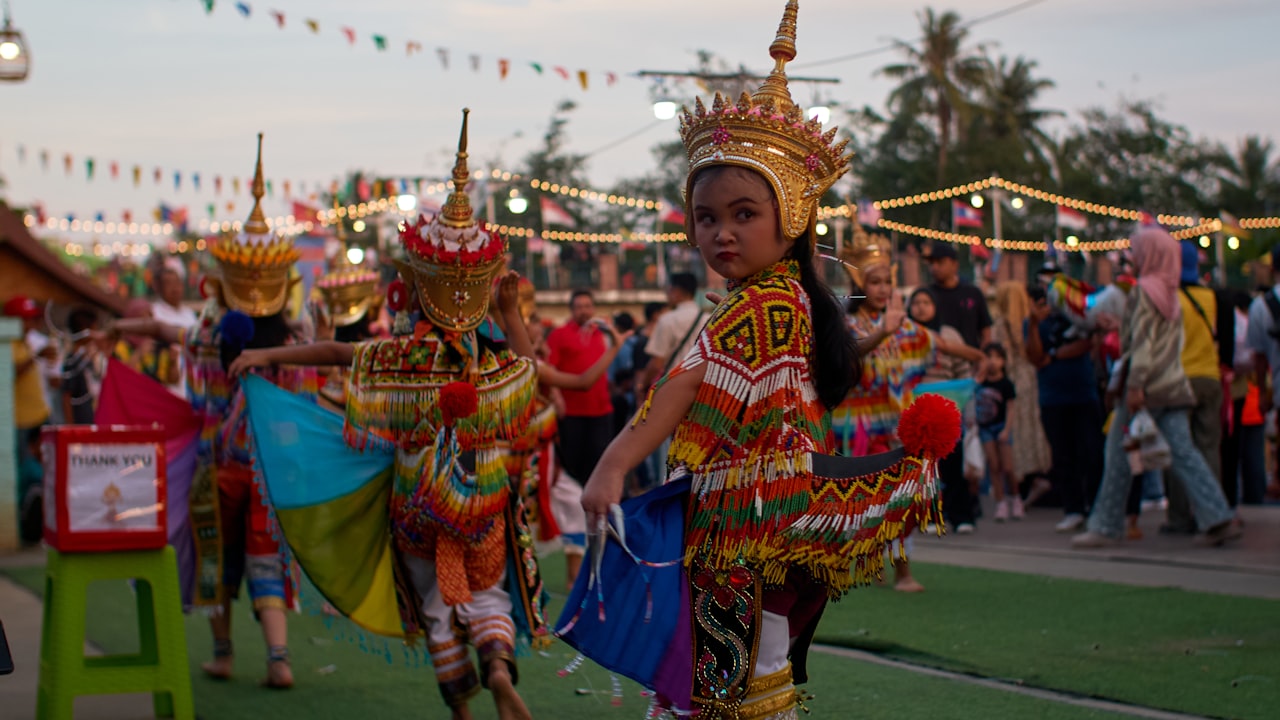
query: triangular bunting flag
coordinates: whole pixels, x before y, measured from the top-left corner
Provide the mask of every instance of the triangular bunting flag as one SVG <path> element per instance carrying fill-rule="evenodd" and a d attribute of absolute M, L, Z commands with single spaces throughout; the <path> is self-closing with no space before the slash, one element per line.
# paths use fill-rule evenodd
<path fill-rule="evenodd" d="M 376 47 L 378 51 L 386 51 L 387 42 L 386 37 L 381 35 L 373 35 L 372 38 Z"/>
<path fill-rule="evenodd" d="M 193 188 L 196 192 L 200 192 L 200 176 L 198 172 L 192 174 L 192 182 Z"/>
<path fill-rule="evenodd" d="M 86 166 L 87 179 L 92 181 L 95 167 L 95 161 L 91 158 L 87 158 L 85 162 Z"/>
<path fill-rule="evenodd" d="M 585 70 L 579 70 L 577 74 L 579 83 L 584 91 L 588 89 L 588 72 Z"/>
<path fill-rule="evenodd" d="M 162 179 L 162 168 L 156 167 L 153 172 L 153 180 L 155 184 L 159 184 Z"/>
<path fill-rule="evenodd" d="M 246 18 L 249 18 L 251 14 L 251 8 L 248 3 L 242 2 L 237 2 L 236 5 L 237 10 Z"/>
<path fill-rule="evenodd" d="M 353 28 L 349 27 L 342 27 L 341 31 L 346 37 L 349 43 L 350 44 L 354 45 L 356 38 L 356 32 Z"/>
<path fill-rule="evenodd" d="M 215 0 L 202 0 L 207 14 L 211 14 L 214 8 Z"/>
<path fill-rule="evenodd" d="M 282 29 L 285 27 L 285 15 L 282 11 L 273 10 L 269 13 L 275 20 L 279 28 Z"/>
<path fill-rule="evenodd" d="M 570 80 L 570 75 L 569 71 L 565 67 L 557 66 L 552 69 L 563 79 L 566 80 Z"/>
<path fill-rule="evenodd" d="M 141 173 L 141 167 L 135 164 L 132 168 L 132 177 L 134 186 L 136 187 L 140 185 Z"/>
<path fill-rule="evenodd" d="M 500 78 L 505 80 L 509 72 L 510 66 L 510 59 L 498 59 L 498 63 Z"/>
<path fill-rule="evenodd" d="M 319 21 L 312 19 L 306 19 L 304 22 L 313 34 L 319 33 Z"/>
<path fill-rule="evenodd" d="M 109 165 L 109 170 L 112 181 L 118 179 L 119 171 L 119 164 L 115 161 L 111 161 Z"/>
<path fill-rule="evenodd" d="M 406 54 L 411 57 L 416 52 L 421 52 L 423 48 L 422 44 L 416 41 L 411 40 L 406 43 Z"/>
<path fill-rule="evenodd" d="M 608 86 L 612 87 L 616 83 L 617 79 L 617 74 L 613 72 L 606 72 L 606 82 Z"/>
<path fill-rule="evenodd" d="M 437 48 L 437 54 L 444 69 L 448 70 L 449 58 L 449 50 L 446 48 Z"/>
<path fill-rule="evenodd" d="M 477 54 L 471 54 L 470 59 L 472 70 L 477 72 L 480 70 L 481 62 L 481 56 Z"/>
<path fill-rule="evenodd" d="M 530 65 L 534 71 L 540 75 L 543 73 L 543 66 L 540 64 L 535 62 L 531 62 Z"/>
<path fill-rule="evenodd" d="M 63 160 L 65 173 L 69 175 L 71 173 L 73 162 L 73 157 L 69 154 L 65 154 Z"/>

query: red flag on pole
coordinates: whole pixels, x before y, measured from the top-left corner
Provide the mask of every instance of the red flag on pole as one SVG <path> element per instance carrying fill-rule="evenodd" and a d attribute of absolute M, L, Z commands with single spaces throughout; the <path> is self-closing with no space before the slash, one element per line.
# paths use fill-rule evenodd
<path fill-rule="evenodd" d="M 564 208 L 549 198 L 542 195 L 540 202 L 542 220 L 545 225 L 561 225 L 571 227 L 575 226 L 575 220 Z"/>

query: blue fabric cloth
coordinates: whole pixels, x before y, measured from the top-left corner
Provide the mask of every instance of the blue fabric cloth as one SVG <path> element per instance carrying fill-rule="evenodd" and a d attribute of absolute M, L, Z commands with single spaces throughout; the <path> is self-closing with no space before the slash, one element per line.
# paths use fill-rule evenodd
<path fill-rule="evenodd" d="M 557 635 L 584 655 L 609 670 L 633 679 L 651 689 L 678 628 L 679 603 L 686 580 L 682 563 L 685 503 L 691 482 L 687 479 L 677 480 L 622 503 L 627 547 L 641 560 L 657 564 L 675 562 L 666 567 L 654 567 L 636 562 L 613 537 L 605 542 L 599 577 L 592 577 L 594 547 L 590 548 L 557 625 Z"/>
<path fill-rule="evenodd" d="M 1181 242 L 1181 274 L 1180 279 L 1182 283 L 1189 283 L 1194 284 L 1199 282 L 1198 275 L 1199 249 L 1195 243 L 1189 240 L 1185 240 Z"/>
<path fill-rule="evenodd" d="M 1040 406 L 1063 406 L 1098 401 L 1094 365 L 1088 354 L 1068 359 L 1051 359 L 1048 365 L 1037 370 L 1039 401 Z M 1039 324 L 1039 332 L 1045 353 L 1069 343 L 1065 333 L 1072 327 L 1069 319 L 1059 312 L 1055 312 Z M 1029 333 L 1024 322 L 1024 337 Z"/>

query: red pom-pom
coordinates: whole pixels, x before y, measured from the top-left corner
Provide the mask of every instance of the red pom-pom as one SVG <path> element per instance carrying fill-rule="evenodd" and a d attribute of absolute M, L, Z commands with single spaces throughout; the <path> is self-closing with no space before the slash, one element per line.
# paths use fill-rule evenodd
<path fill-rule="evenodd" d="M 387 298 L 388 308 L 393 312 L 399 312 L 406 306 L 408 293 L 406 284 L 401 280 L 397 278 L 389 284 L 387 292 Z"/>
<path fill-rule="evenodd" d="M 938 460 L 950 454 L 960 439 L 961 429 L 961 415 L 954 402 L 937 394 L 927 393 L 916 398 L 912 405 L 903 412 L 899 422 L 898 435 L 907 453 L 912 456 Z"/>
<path fill-rule="evenodd" d="M 201 298 L 207 300 L 210 296 L 210 292 L 207 283 L 209 278 L 203 277 L 199 280 L 198 289 Z"/>
<path fill-rule="evenodd" d="M 466 418 L 475 413 L 478 407 L 478 394 L 476 388 L 468 382 L 452 382 L 442 387 L 439 393 L 438 403 L 445 425 L 451 425 L 457 420 Z"/>

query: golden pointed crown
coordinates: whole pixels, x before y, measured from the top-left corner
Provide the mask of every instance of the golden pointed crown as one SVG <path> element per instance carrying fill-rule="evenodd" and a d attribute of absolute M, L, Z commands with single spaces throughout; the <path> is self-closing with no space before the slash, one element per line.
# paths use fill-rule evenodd
<path fill-rule="evenodd" d="M 239 232 L 225 234 L 212 243 L 210 251 L 220 268 L 219 277 L 215 278 L 216 286 L 224 304 L 228 307 L 254 317 L 274 315 L 282 310 L 286 302 L 290 285 L 290 270 L 300 255 L 291 240 L 273 232 L 267 224 L 260 203 L 265 191 L 262 166 L 262 144 L 263 134 L 259 132 L 255 173 L 251 188 L 254 202 L 249 218 Z"/>
<path fill-rule="evenodd" d="M 889 267 L 892 271 L 895 267 L 892 252 L 892 247 L 888 239 L 882 235 L 867 233 L 859 223 L 853 222 L 853 236 L 849 244 L 845 246 L 840 254 L 850 275 L 859 286 L 865 288 L 864 279 L 867 272 L 877 266 Z"/>
<path fill-rule="evenodd" d="M 800 237 L 816 220 L 816 210 L 821 196 L 848 170 L 849 158 L 843 154 L 847 141 L 835 142 L 837 130 L 833 128 L 825 132 L 818 120 L 806 120 L 802 111 L 791 99 L 784 66 L 796 56 L 795 38 L 798 0 L 789 0 L 770 51 L 776 66 L 753 96 L 743 93 L 737 103 L 717 93 L 709 111 L 699 98 L 692 113 L 685 107 L 681 119 L 681 134 L 690 164 L 685 197 L 691 197 L 693 179 L 701 168 L 716 165 L 735 165 L 756 171 L 770 183 L 779 201 L 782 229 L 788 238 Z M 692 216 L 690 212 L 687 224 L 691 238 Z"/>
<path fill-rule="evenodd" d="M 377 304 L 379 279 L 378 273 L 351 263 L 347 253 L 348 248 L 343 224 L 340 219 L 334 226 L 339 247 L 330 270 L 316 282 L 316 288 L 322 297 L 333 325 L 339 327 L 348 326 L 355 323 Z M 338 201 L 335 196 L 335 210 Z"/>
<path fill-rule="evenodd" d="M 397 265 L 405 282 L 413 286 L 424 314 L 431 323 L 445 330 L 464 332 L 474 329 L 484 320 L 489 302 L 491 279 L 504 262 L 507 246 L 503 238 L 477 223 L 466 190 L 469 179 L 467 141 L 469 109 L 464 109 L 458 152 L 452 174 L 453 188 L 441 212 L 430 220 L 421 215 L 415 223 L 406 225 L 400 234 L 407 258 Z"/>

